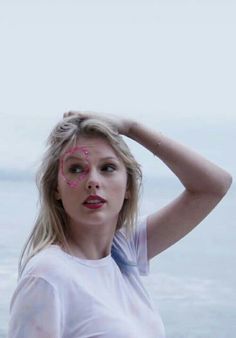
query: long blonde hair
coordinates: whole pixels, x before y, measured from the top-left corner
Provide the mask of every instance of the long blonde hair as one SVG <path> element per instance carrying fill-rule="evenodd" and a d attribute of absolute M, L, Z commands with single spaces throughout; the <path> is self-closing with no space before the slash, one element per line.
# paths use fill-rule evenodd
<path fill-rule="evenodd" d="M 129 199 L 125 199 L 119 215 L 116 229 L 123 227 L 127 230 L 127 235 L 131 234 L 135 227 L 137 221 L 139 193 L 142 179 L 142 173 L 139 165 L 131 153 L 127 145 L 117 131 L 109 124 L 103 120 L 90 118 L 82 120 L 79 117 L 73 116 L 64 119 L 56 125 L 49 136 L 47 143 L 47 148 L 36 176 L 36 181 L 39 192 L 39 212 L 33 228 L 24 246 L 20 257 L 19 266 L 19 276 L 21 274 L 28 261 L 37 253 L 46 247 L 52 244 L 57 244 L 65 248 L 67 247 L 67 223 L 68 221 L 66 213 L 61 202 L 56 199 L 55 194 L 56 190 L 60 156 L 62 151 L 65 147 L 75 145 L 79 136 L 92 137 L 104 137 L 125 165 L 127 172 L 127 184 L 130 195 Z"/>

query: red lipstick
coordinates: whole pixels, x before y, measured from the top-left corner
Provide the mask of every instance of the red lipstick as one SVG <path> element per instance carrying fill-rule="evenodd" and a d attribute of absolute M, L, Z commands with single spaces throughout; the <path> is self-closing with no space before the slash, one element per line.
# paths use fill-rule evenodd
<path fill-rule="evenodd" d="M 97 195 L 90 195 L 83 203 L 84 206 L 90 209 L 97 209 L 102 207 L 106 201 L 106 200 L 101 197 Z"/>

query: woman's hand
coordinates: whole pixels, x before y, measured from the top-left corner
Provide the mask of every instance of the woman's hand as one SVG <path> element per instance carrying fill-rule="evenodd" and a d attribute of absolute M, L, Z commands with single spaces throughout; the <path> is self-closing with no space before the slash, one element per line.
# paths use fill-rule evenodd
<path fill-rule="evenodd" d="M 65 113 L 64 113 L 63 117 L 66 118 L 72 116 L 77 116 L 81 118 L 83 120 L 89 118 L 93 118 L 105 121 L 109 124 L 112 125 L 115 130 L 120 134 L 127 136 L 129 136 L 130 131 L 131 127 L 135 122 L 133 120 L 113 115 L 87 111 L 70 111 Z"/>

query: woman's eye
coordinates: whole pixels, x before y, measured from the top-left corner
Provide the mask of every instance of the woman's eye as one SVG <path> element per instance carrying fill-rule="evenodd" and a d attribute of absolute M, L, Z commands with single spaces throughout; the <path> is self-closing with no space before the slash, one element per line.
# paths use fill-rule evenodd
<path fill-rule="evenodd" d="M 83 167 L 79 166 L 72 166 L 71 168 L 70 166 L 69 172 L 72 173 L 76 173 L 74 174 L 79 173 L 83 172 L 84 168 L 83 170 Z"/>
<path fill-rule="evenodd" d="M 115 171 L 116 170 L 116 166 L 112 164 L 107 164 L 102 167 L 102 171 L 111 172 Z"/>

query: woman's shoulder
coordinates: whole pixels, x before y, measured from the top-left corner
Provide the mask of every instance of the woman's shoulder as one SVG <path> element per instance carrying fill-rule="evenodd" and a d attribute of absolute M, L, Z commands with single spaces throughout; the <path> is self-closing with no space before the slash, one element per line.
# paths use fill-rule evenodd
<path fill-rule="evenodd" d="M 61 278 L 65 275 L 66 269 L 68 265 L 64 256 L 61 248 L 57 245 L 50 245 L 39 252 L 32 257 L 27 263 L 24 269 L 22 274 L 21 279 L 29 277 L 41 278 L 50 282 L 59 278 Z"/>
<path fill-rule="evenodd" d="M 135 240 L 135 239 L 139 234 L 141 232 L 146 230 L 147 215 L 145 215 L 143 216 L 138 218 L 138 220 L 136 226 L 130 231 L 126 230 L 128 229 L 124 227 L 122 227 L 116 232 L 114 239 L 123 242 L 131 242 Z"/>
<path fill-rule="evenodd" d="M 146 216 L 144 216 L 139 218 L 137 223 L 135 227 L 130 231 L 127 230 L 127 228 L 123 227 L 116 231 L 116 233 L 113 239 L 113 246 L 122 251 L 128 251 L 126 250 L 133 252 L 136 248 L 138 245 L 139 240 L 142 235 L 146 230 Z"/>

